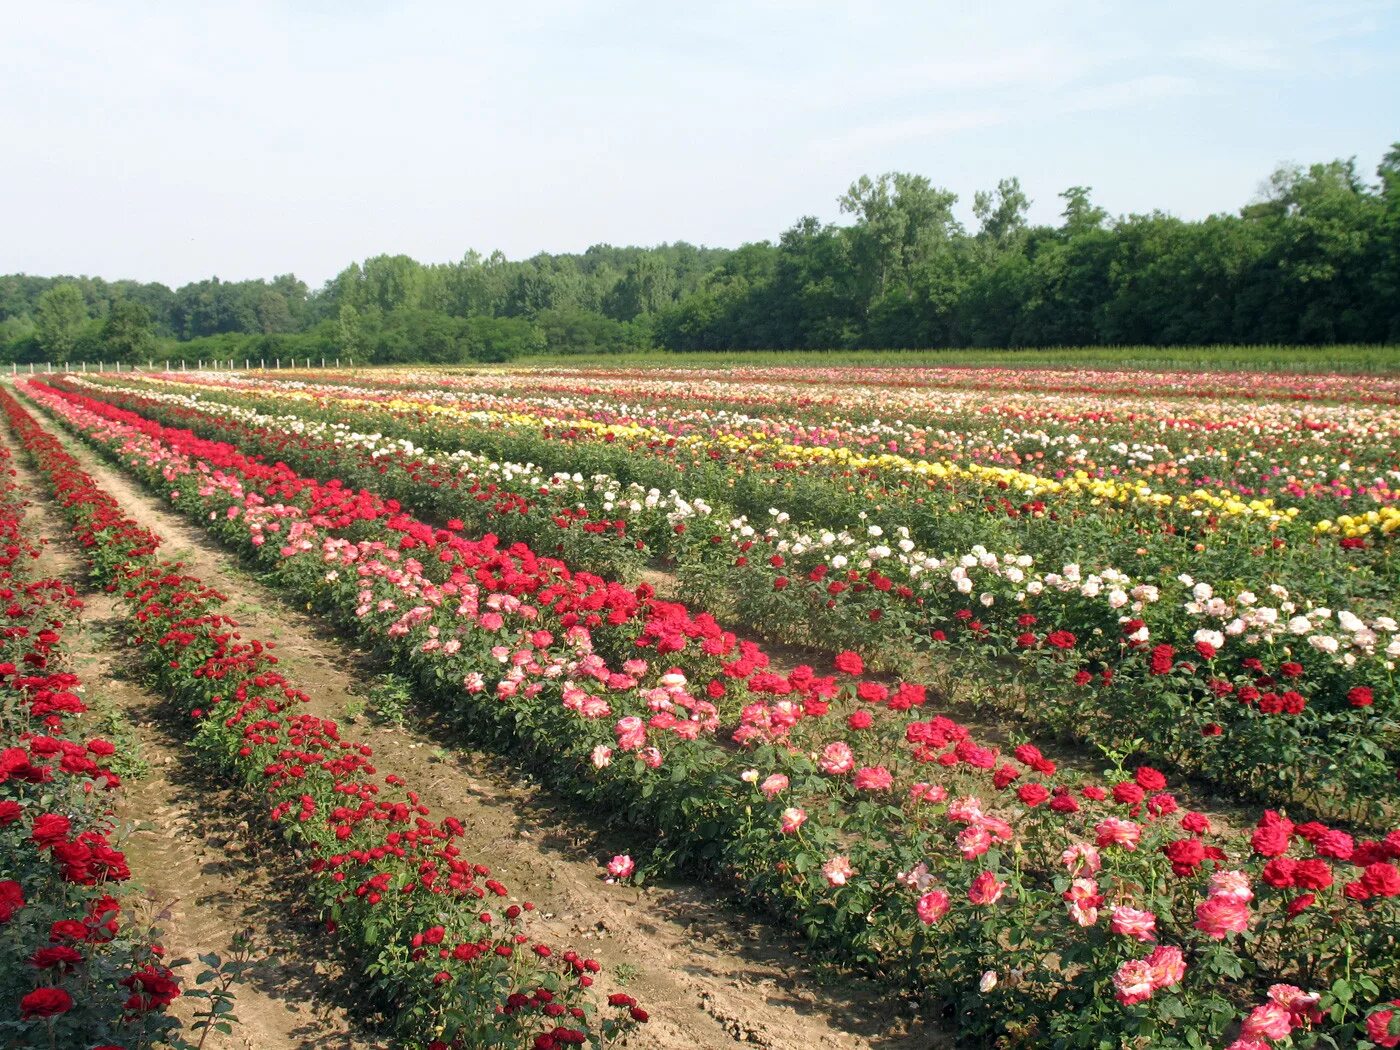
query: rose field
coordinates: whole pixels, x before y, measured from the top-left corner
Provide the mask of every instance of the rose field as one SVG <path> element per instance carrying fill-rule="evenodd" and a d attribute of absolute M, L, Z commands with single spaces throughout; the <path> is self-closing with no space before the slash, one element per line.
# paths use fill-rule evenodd
<path fill-rule="evenodd" d="M 688 368 L 648 367 L 127 372 L 18 376 L 2 389 L 0 725 L 0 1047 L 726 1047 L 1400 1047 L 1400 378 L 1327 374 L 921 366 Z"/>

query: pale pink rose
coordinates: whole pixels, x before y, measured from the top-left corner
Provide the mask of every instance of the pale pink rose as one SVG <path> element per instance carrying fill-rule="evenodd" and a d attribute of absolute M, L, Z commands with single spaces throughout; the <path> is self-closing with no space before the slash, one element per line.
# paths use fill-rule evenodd
<path fill-rule="evenodd" d="M 795 833 L 807 819 L 806 811 L 797 807 L 790 807 L 782 811 L 780 820 L 782 833 L 787 834 Z"/>
<path fill-rule="evenodd" d="M 615 733 L 618 739 L 618 745 L 622 750 L 629 751 L 637 750 L 644 746 L 646 737 L 646 727 L 640 718 L 636 716 L 628 716 L 619 720 L 615 725 Z"/>
<path fill-rule="evenodd" d="M 829 744 L 825 747 L 819 760 L 819 765 L 823 772 L 833 775 L 841 775 L 849 772 L 855 767 L 855 762 L 853 752 L 849 745 L 842 741 L 838 741 Z"/>
<path fill-rule="evenodd" d="M 883 765 L 873 767 L 863 767 L 855 772 L 854 784 L 857 789 L 874 791 L 885 790 L 891 787 L 893 783 L 893 776 Z"/>
<path fill-rule="evenodd" d="M 955 799 L 949 803 L 947 813 L 949 820 L 954 822 L 967 824 L 979 821 L 983 814 L 981 801 L 975 797 L 969 796 Z"/>
<path fill-rule="evenodd" d="M 617 855 L 610 860 L 607 866 L 608 873 L 616 878 L 626 878 L 633 874 L 636 865 L 630 855 Z"/>
<path fill-rule="evenodd" d="M 979 826 L 988 832 L 995 839 L 1002 842 L 1010 842 L 1014 836 L 1012 828 L 1006 821 L 994 816 L 987 815 L 979 822 Z"/>
<path fill-rule="evenodd" d="M 1117 818 L 1107 818 L 1095 826 L 1097 845 L 1102 848 L 1113 845 L 1119 845 L 1130 851 L 1134 851 L 1140 839 L 1141 828 L 1134 822 Z"/>
<path fill-rule="evenodd" d="M 1254 1038 L 1274 1040 L 1281 1040 L 1289 1036 L 1293 1027 L 1292 1015 L 1287 1008 L 1275 1002 L 1270 1002 L 1254 1008 L 1242 1024 L 1241 1033 L 1242 1038 Z"/>
<path fill-rule="evenodd" d="M 593 719 L 607 717 L 613 712 L 610 706 L 602 697 L 589 695 L 581 702 L 579 713 L 586 718 Z"/>
<path fill-rule="evenodd" d="M 635 677 L 639 677 L 645 673 L 648 666 L 645 660 L 635 658 L 627 660 L 623 663 L 623 671 L 627 674 Z"/>
<path fill-rule="evenodd" d="M 1250 914 L 1247 904 L 1224 897 L 1211 897 L 1197 906 L 1194 927 L 1213 939 L 1222 940 L 1230 933 L 1244 931 L 1248 926 Z"/>
<path fill-rule="evenodd" d="M 1069 868 L 1072 877 L 1096 874 L 1101 868 L 1101 858 L 1097 847 L 1088 843 L 1075 843 L 1062 853 L 1061 860 L 1064 865 Z"/>
<path fill-rule="evenodd" d="M 1170 987 L 1180 982 L 1185 976 L 1184 956 L 1180 949 L 1174 946 L 1159 945 L 1149 955 L 1146 960 L 1151 970 L 1154 986 L 1158 988 Z"/>
<path fill-rule="evenodd" d="M 1004 882 L 998 881 L 992 871 L 984 871 L 978 875 L 969 888 L 968 893 L 968 900 L 975 905 L 990 905 L 996 903 L 1000 898 L 1006 886 Z"/>
<path fill-rule="evenodd" d="M 932 890 L 923 894 L 919 899 L 916 906 L 917 913 L 920 921 L 926 925 L 934 924 L 948 912 L 950 907 L 950 897 L 944 890 Z"/>
<path fill-rule="evenodd" d="M 779 794 L 789 786 L 789 778 L 782 774 L 776 773 L 770 775 L 759 785 L 760 789 L 767 797 L 772 798 Z"/>
<path fill-rule="evenodd" d="M 1156 941 L 1155 930 L 1156 917 L 1153 913 L 1124 906 L 1115 906 L 1112 911 L 1110 926 L 1112 932 L 1143 942 Z"/>
<path fill-rule="evenodd" d="M 1112 979 L 1116 998 L 1122 1005 L 1132 1005 L 1150 999 L 1156 987 L 1153 980 L 1151 968 L 1146 960 L 1129 960 L 1120 965 Z"/>
<path fill-rule="evenodd" d="M 612 749 L 605 745 L 600 744 L 594 748 L 591 755 L 591 759 L 596 768 L 604 768 L 611 764 L 612 756 Z"/>
<path fill-rule="evenodd" d="M 1288 1009 L 1296 1024 L 1301 1023 L 1315 1011 L 1320 1001 L 1320 994 L 1306 992 L 1295 986 L 1284 984 L 1274 984 L 1268 990 L 1268 999 Z"/>
<path fill-rule="evenodd" d="M 822 871 L 829 885 L 833 887 L 844 886 L 855 873 L 847 856 L 842 855 L 831 858 L 823 865 Z"/>
<path fill-rule="evenodd" d="M 918 802 L 940 803 L 947 799 L 947 789 L 939 785 L 921 782 L 912 786 L 910 790 L 910 796 L 913 801 Z"/>
<path fill-rule="evenodd" d="M 1103 902 L 1098 885 L 1093 879 L 1082 878 L 1073 880 L 1071 886 L 1064 894 L 1070 916 L 1081 927 L 1093 926 L 1098 920 L 1098 908 Z"/>
<path fill-rule="evenodd" d="M 964 859 L 970 860 L 987 852 L 992 843 L 992 837 L 985 828 L 980 825 L 971 825 L 963 830 L 957 837 L 956 841 Z"/>
<path fill-rule="evenodd" d="M 1242 904 L 1248 903 L 1254 896 L 1251 890 L 1248 875 L 1239 871 L 1216 871 L 1210 876 L 1208 892 L 1210 896 L 1227 899 Z"/>

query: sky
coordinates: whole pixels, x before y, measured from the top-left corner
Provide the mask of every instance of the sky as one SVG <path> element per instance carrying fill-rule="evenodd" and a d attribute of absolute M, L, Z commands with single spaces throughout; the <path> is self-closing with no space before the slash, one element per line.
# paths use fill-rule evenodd
<path fill-rule="evenodd" d="M 180 284 L 214 275 L 232 280 L 294 272 L 315 288 L 353 261 L 388 252 L 439 263 L 498 248 L 510 256 L 679 240 L 722 247 L 776 237 L 803 215 L 841 221 L 836 199 L 860 174 L 914 171 L 957 193 L 969 224 L 973 193 L 1015 174 L 1032 199 L 1032 221 L 1056 223 L 1064 188 L 1087 184 L 1112 215 L 1161 209 L 1190 219 L 1241 207 L 1277 165 L 1355 156 L 1367 178 L 1400 131 L 1400 0 L 1266 0 L 890 2 L 645 2 L 377 3 L 368 1 L 10 3 L 0 33 L 0 185 L 0 273 L 83 274 Z"/>

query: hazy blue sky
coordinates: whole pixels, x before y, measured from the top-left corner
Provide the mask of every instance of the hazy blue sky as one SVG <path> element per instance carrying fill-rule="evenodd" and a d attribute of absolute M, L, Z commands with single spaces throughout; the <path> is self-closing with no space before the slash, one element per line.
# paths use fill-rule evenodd
<path fill-rule="evenodd" d="M 0 272 L 83 273 L 179 283 L 214 274 L 230 280 L 293 271 L 315 286 L 352 260 L 387 251 L 438 262 L 500 247 L 508 256 L 677 239 L 721 246 L 774 237 L 804 213 L 836 220 L 835 198 L 859 174 L 913 170 L 958 193 L 968 220 L 973 191 L 1018 174 L 1033 200 L 1032 219 L 1054 221 L 1062 188 L 1087 183 L 1112 214 L 1161 208 L 1190 218 L 1240 207 L 1277 163 L 1356 155 L 1368 178 L 1388 144 L 1400 139 L 1400 3 L 1317 0 L 910 2 L 628 3 L 403 3 L 341 0 L 293 3 L 6 3 L 0 39 L 0 155 Z"/>

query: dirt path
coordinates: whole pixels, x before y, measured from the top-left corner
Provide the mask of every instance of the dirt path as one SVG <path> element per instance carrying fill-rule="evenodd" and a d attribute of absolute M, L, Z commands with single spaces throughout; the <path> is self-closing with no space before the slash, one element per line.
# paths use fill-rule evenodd
<path fill-rule="evenodd" d="M 691 885 L 635 887 L 603 884 L 599 860 L 629 848 L 503 763 L 480 753 L 445 746 L 443 727 L 376 728 L 361 720 L 346 732 L 373 745 L 380 772 L 402 774 L 439 815 L 455 815 L 468 827 L 463 848 L 477 851 L 515 893 L 538 903 L 540 936 L 600 958 L 610 976 L 607 992 L 623 986 L 652 1010 L 653 1020 L 631 1044 L 668 1050 L 732 1047 L 737 1043 L 762 1047 L 911 1050 L 952 1044 L 948 1038 L 909 1021 L 907 1008 L 865 983 L 815 971 L 799 940 L 717 899 L 713 888 Z M 66 441 L 68 448 L 134 519 L 165 537 L 164 554 L 184 559 L 197 575 L 229 596 L 229 611 L 255 636 L 277 643 L 283 670 L 312 695 L 311 712 L 348 723 L 347 711 L 363 709 L 363 683 L 373 672 L 363 653 L 350 647 L 322 624 L 287 605 L 221 548 L 77 442 Z M 153 787 L 149 812 L 164 825 L 155 835 L 187 846 L 192 862 L 180 871 L 171 857 L 163 859 L 165 886 L 182 893 L 196 880 L 227 877 L 237 891 L 217 929 L 277 926 L 275 918 L 241 918 L 240 907 L 285 913 L 285 891 L 277 889 L 275 862 L 264 881 L 247 879 L 249 839 L 221 807 L 202 797 L 209 787 L 166 780 L 170 793 L 163 801 Z M 324 1023 L 335 1033 L 337 1016 L 312 1014 L 311 1003 L 323 1008 L 321 978 L 329 967 L 315 949 L 287 954 L 315 972 L 254 985 L 270 997 L 290 990 L 291 996 L 275 1003 L 301 1025 L 271 1024 L 258 1048 L 353 1045 L 349 1040 L 308 1042 L 307 1023 Z M 158 717 L 141 714 L 154 759 L 179 770 L 177 738 L 163 735 Z M 91 667 L 78 669 L 92 682 L 110 673 L 120 658 L 111 645 L 94 650 Z M 192 933 L 204 919 L 204 896 L 182 905 Z M 150 709 L 150 696 L 123 705 L 134 715 Z M 90 618 L 99 626 L 110 609 L 95 601 Z M 264 940 L 284 944 L 280 933 Z"/>

